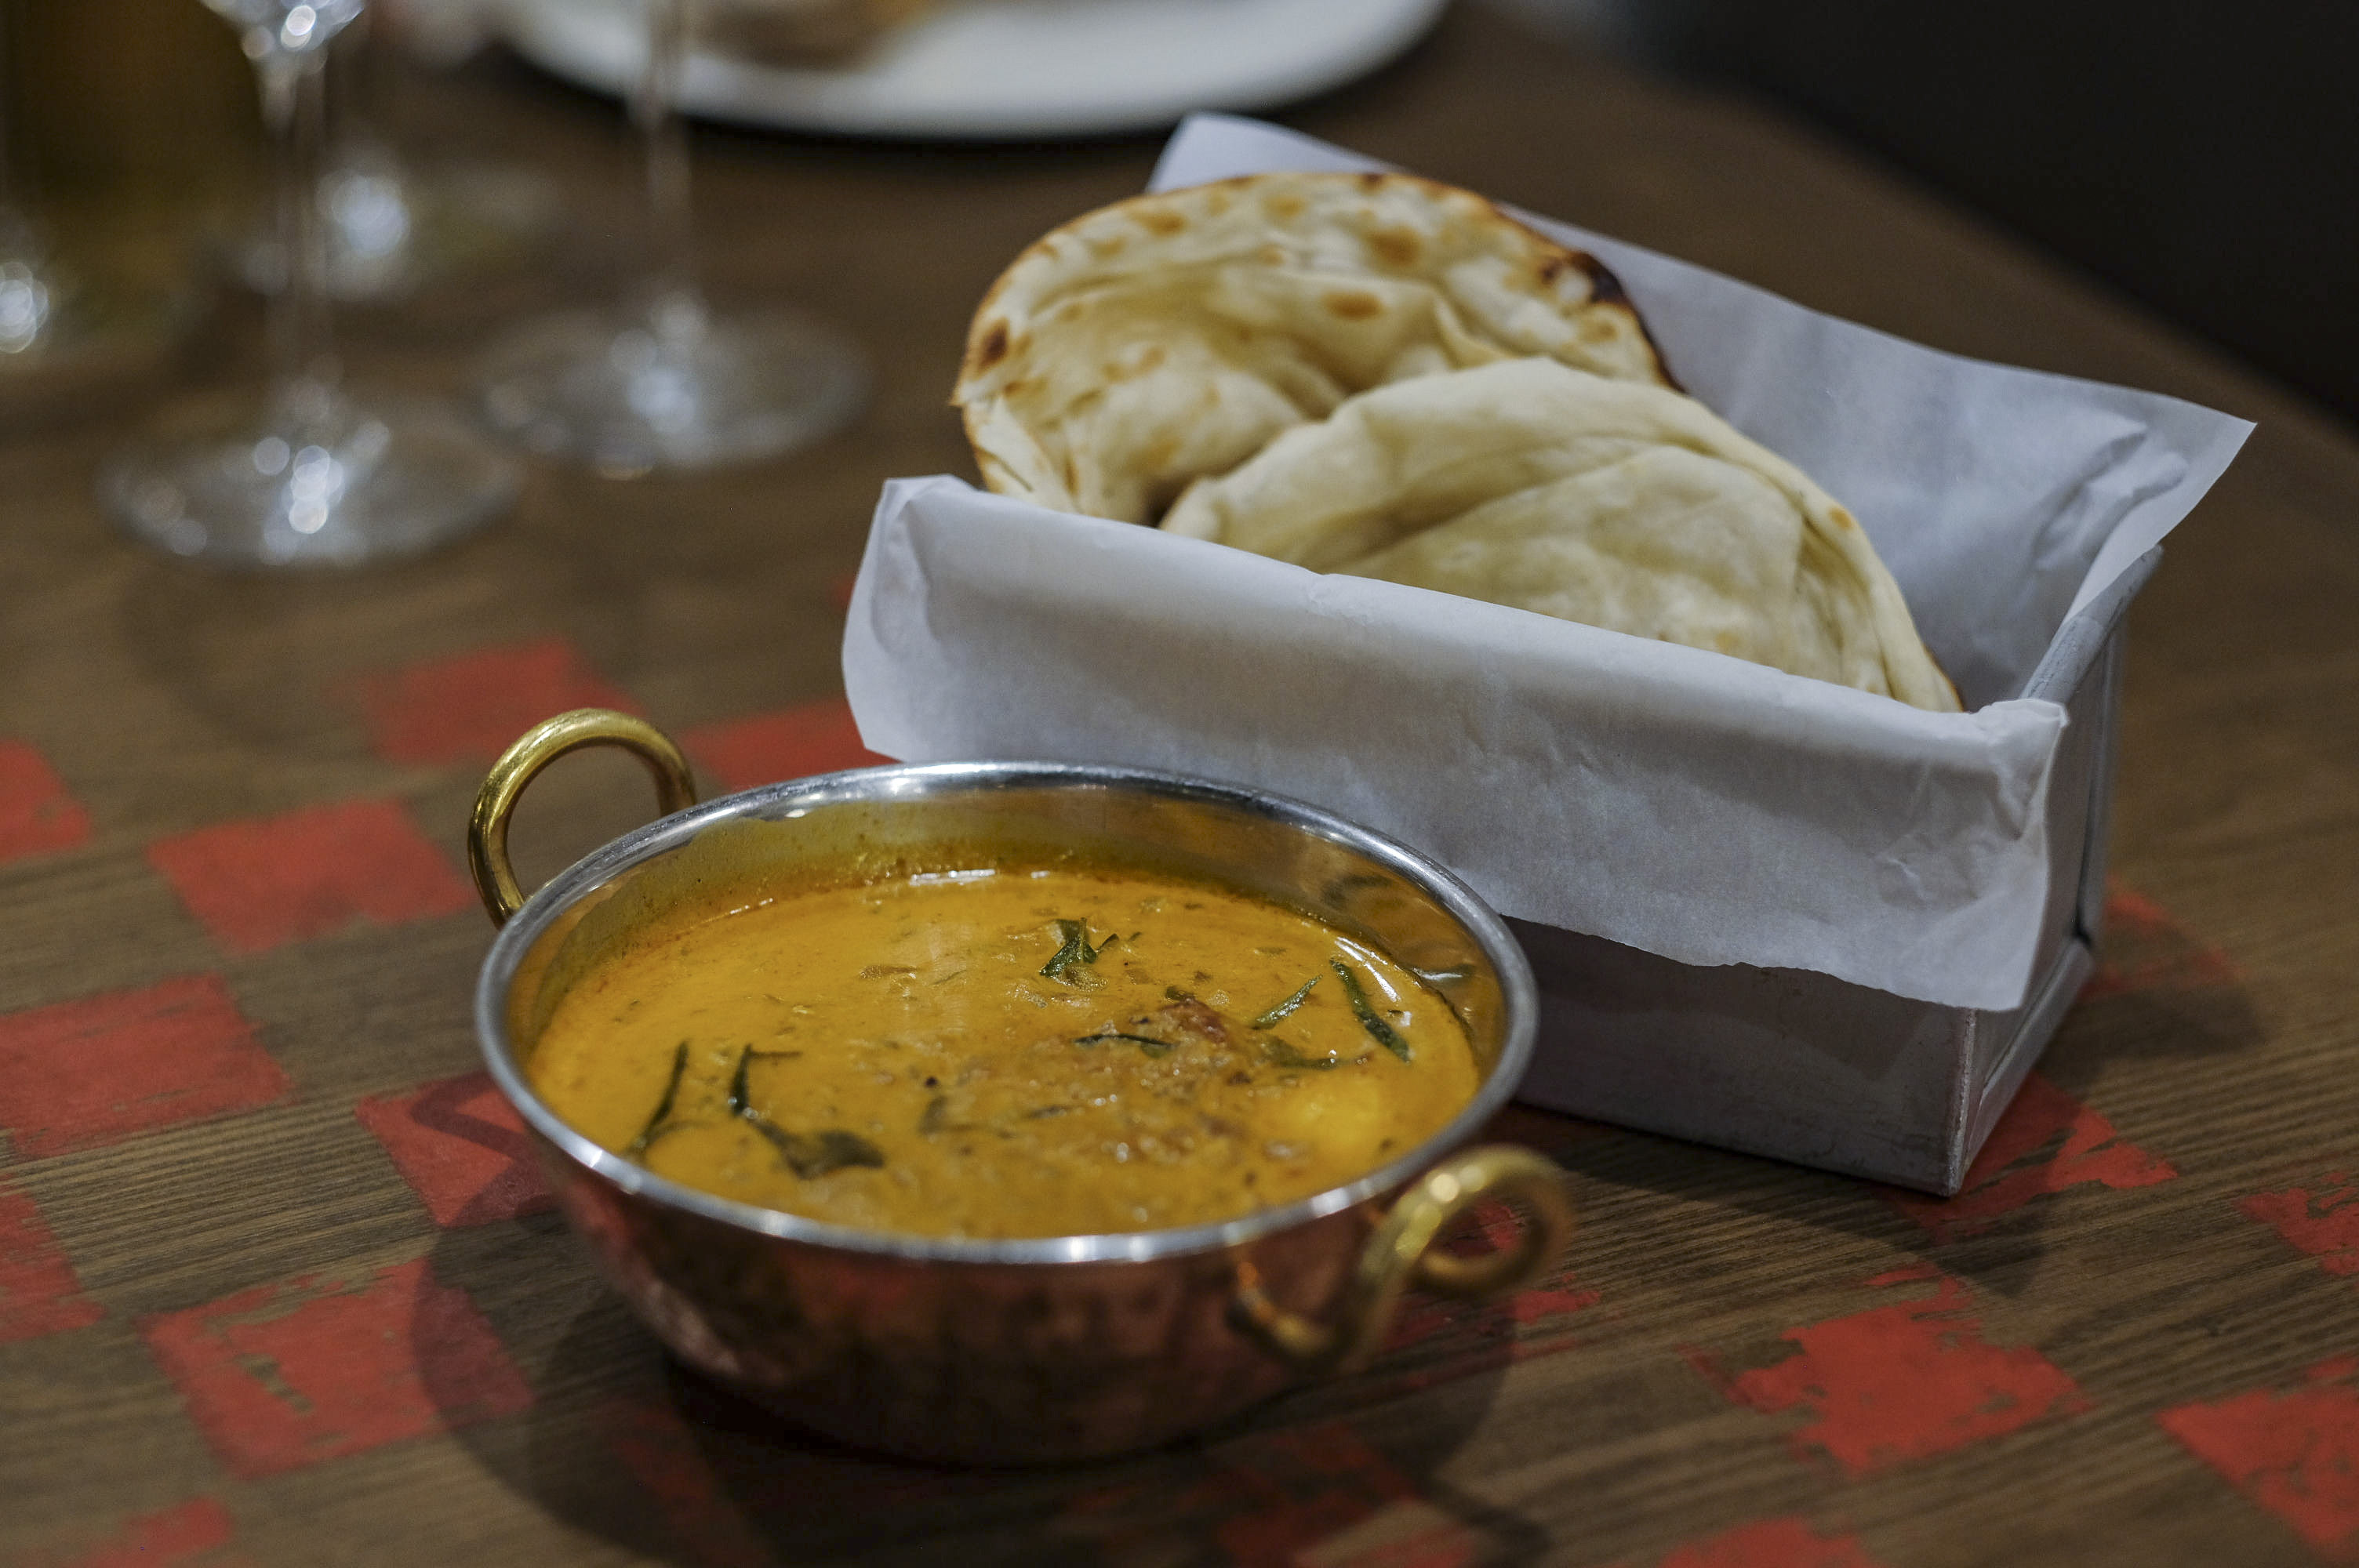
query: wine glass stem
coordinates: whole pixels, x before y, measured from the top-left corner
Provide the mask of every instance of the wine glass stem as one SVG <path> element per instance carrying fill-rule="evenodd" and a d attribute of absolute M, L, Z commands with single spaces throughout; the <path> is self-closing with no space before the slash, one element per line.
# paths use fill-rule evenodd
<path fill-rule="evenodd" d="M 689 147 L 686 128 L 674 108 L 689 47 L 690 0 L 644 0 L 647 29 L 645 66 L 632 94 L 631 113 L 645 146 L 650 248 L 647 296 L 649 308 L 659 322 L 685 308 L 693 310 L 697 289 Z"/>
<path fill-rule="evenodd" d="M 354 148 L 377 143 L 375 126 L 385 97 L 381 59 L 386 50 L 377 35 L 375 11 L 363 11 L 338 38 L 339 49 L 329 51 L 327 95 L 331 102 L 324 135 L 327 161 L 348 168 Z"/>
<path fill-rule="evenodd" d="M 266 52 L 255 63 L 265 124 L 273 146 L 278 246 L 285 272 L 268 302 L 274 430 L 297 446 L 333 446 L 339 369 L 332 344 L 326 288 L 327 235 L 318 200 L 324 163 L 324 48 Z"/>

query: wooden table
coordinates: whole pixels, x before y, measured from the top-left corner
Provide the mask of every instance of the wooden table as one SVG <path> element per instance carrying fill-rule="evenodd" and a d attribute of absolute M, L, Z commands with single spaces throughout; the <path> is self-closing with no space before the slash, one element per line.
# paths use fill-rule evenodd
<path fill-rule="evenodd" d="M 627 701 L 683 736 L 714 784 L 735 785 L 852 760 L 835 675 L 842 598 L 882 477 L 967 468 L 945 397 L 968 311 L 1001 264 L 1050 223 L 1142 184 L 1151 141 L 1035 148 L 890 147 L 711 134 L 700 141 L 701 220 L 718 284 L 798 298 L 858 333 L 877 358 L 876 401 L 857 429 L 800 458 L 721 478 L 623 485 L 544 470 L 505 524 L 432 559 L 342 578 L 219 578 L 119 541 L 89 499 L 93 460 L 126 427 L 85 426 L 0 448 L 0 1555 L 14 1563 L 768 1562 L 1723 1565 L 2292 1563 L 2359 1558 L 2359 1040 L 2351 978 L 2359 924 L 2359 444 L 2348 431 L 1946 208 L 1751 109 L 1630 77 L 1466 7 L 1396 69 L 1287 117 L 1320 135 L 1669 252 L 1934 346 L 2172 392 L 2260 420 L 2247 453 L 2180 535 L 2133 619 L 2109 959 L 1963 1196 L 1943 1206 L 1807 1171 L 1522 1112 L 1508 1126 L 1570 1169 L 1585 1223 L 1566 1272 L 1505 1308 L 1413 1311 L 1383 1361 L 1199 1444 L 1082 1470 L 983 1475 L 904 1467 L 802 1441 L 674 1370 L 584 1269 L 477 1069 L 467 996 L 487 935 L 457 849 L 482 763 L 531 719 L 585 700 Z M 625 211 L 625 155 L 612 109 L 497 62 L 413 92 L 415 137 L 549 170 L 587 214 Z M 526 277 L 350 326 L 358 372 L 452 389 L 487 329 L 612 276 L 594 243 Z M 517 834 L 528 880 L 641 818 L 644 784 L 625 762 L 587 757 L 536 790 Z"/>

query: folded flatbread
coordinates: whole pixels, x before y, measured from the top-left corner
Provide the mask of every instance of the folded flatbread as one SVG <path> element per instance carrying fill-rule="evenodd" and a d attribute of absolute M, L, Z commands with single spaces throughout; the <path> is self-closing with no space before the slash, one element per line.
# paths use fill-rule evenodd
<path fill-rule="evenodd" d="M 1742 435 L 1695 400 L 1661 385 L 1608 378 L 1535 357 L 1386 384 L 1341 403 L 1330 416 L 1285 430 L 1233 471 L 1195 483 L 1169 511 L 1161 526 L 1310 568 L 1398 581 L 1730 654 L 1942 711 L 1958 710 L 1958 695 L 1922 645 L 1898 589 L 1854 518 L 1796 468 Z"/>
<path fill-rule="evenodd" d="M 1193 480 L 1232 470 L 1283 430 L 1325 417 L 1353 395 L 1409 378 L 1537 355 L 1603 376 L 1667 385 L 1670 379 L 1618 284 L 1596 260 L 1543 237 L 1472 193 L 1411 177 L 1382 174 L 1266 174 L 1133 199 L 1073 220 L 1027 248 L 997 281 L 975 314 L 955 395 L 988 487 L 1055 509 L 1132 522 L 1152 522 Z"/>

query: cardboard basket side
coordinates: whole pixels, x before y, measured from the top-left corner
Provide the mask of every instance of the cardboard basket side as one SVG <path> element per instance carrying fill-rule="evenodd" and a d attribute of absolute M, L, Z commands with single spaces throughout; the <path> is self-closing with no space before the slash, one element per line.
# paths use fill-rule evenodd
<path fill-rule="evenodd" d="M 2104 913 L 2105 860 L 2126 610 L 2160 559 L 2159 546 L 2148 551 L 2061 628 L 2020 695 L 2061 702 L 2070 719 L 2050 778 L 2048 819 L 2051 880 L 2030 988 L 2022 1005 L 2004 1011 L 1937 1006 L 1804 970 L 1689 966 L 1588 935 L 1513 921 L 1543 991 L 1539 1047 L 1519 1097 L 1544 1108 L 1939 1194 L 1958 1193 L 1975 1156 L 2093 969 Z"/>

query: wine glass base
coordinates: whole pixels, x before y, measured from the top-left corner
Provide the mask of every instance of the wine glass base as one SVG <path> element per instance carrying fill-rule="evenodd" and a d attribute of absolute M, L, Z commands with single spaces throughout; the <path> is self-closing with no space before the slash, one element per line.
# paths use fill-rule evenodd
<path fill-rule="evenodd" d="M 242 568 L 348 567 L 419 553 L 479 528 L 511 505 L 521 480 L 518 466 L 439 404 L 384 396 L 348 411 L 332 442 L 298 448 L 251 416 L 146 439 L 116 452 L 102 466 L 98 489 L 103 505 L 130 534 L 177 557 Z"/>
<path fill-rule="evenodd" d="M 612 310 L 570 313 L 527 324 L 492 350 L 480 382 L 483 410 L 493 427 L 532 451 L 619 478 L 721 468 L 777 457 L 822 438 L 851 421 L 865 401 L 869 375 L 860 351 L 839 333 L 791 313 L 773 311 L 698 319 L 691 330 L 661 332 L 643 315 Z"/>

